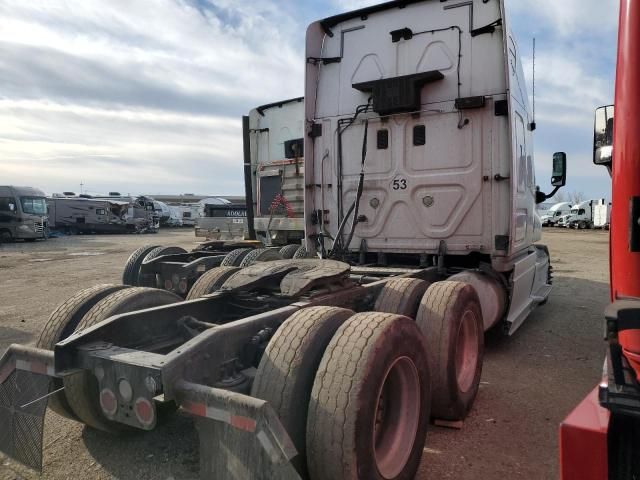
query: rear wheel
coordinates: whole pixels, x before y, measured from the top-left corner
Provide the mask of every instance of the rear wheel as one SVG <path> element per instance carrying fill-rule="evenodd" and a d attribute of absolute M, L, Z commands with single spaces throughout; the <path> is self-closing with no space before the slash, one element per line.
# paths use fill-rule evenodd
<path fill-rule="evenodd" d="M 473 405 L 479 386 L 482 371 L 484 340 L 483 331 L 483 322 L 480 303 L 475 289 L 469 284 L 451 281 L 443 281 L 432 284 L 422 298 L 416 321 L 427 342 L 429 360 L 432 376 L 432 415 L 436 418 L 455 421 L 464 419 Z"/>
<path fill-rule="evenodd" d="M 243 260 L 240 265 L 242 268 L 250 266 L 257 262 L 265 262 L 270 261 L 281 260 L 282 258 L 277 249 L 263 248 L 254 250 L 247 255 Z"/>
<path fill-rule="evenodd" d="M 580 221 L 578 224 L 578 229 L 586 229 L 588 225 L 587 226 L 587 222 L 583 221 Z"/>
<path fill-rule="evenodd" d="M 13 239 L 13 237 L 10 231 L 6 230 L 0 230 L 0 243 L 11 242 Z"/>
<path fill-rule="evenodd" d="M 324 352 L 336 331 L 347 319 L 353 315 L 353 311 L 336 307 L 321 306 L 300 310 L 287 319 L 272 338 L 261 360 L 252 389 L 251 396 L 269 401 L 281 420 L 300 455 L 295 464 L 302 475 L 305 471 L 306 429 L 309 401 L 316 373 Z"/>
<path fill-rule="evenodd" d="M 199 277 L 187 295 L 186 300 L 192 300 L 217 291 L 224 283 L 224 282 L 240 269 L 239 267 L 223 266 L 211 269 Z"/>
<path fill-rule="evenodd" d="M 242 262 L 246 256 L 254 250 L 253 248 L 242 248 L 233 250 L 226 255 L 221 264 L 221 266 L 229 266 L 240 267 Z"/>
<path fill-rule="evenodd" d="M 84 316 L 77 327 L 78 331 L 88 328 L 112 316 L 148 308 L 180 302 L 182 298 L 168 291 L 150 288 L 134 287 L 115 292 L 102 299 Z M 90 371 L 83 371 L 78 373 L 64 377 L 63 381 L 68 402 L 77 417 L 85 424 L 96 429 L 114 433 L 129 430 L 129 428 L 107 418 L 103 413 L 100 407 L 98 380 Z"/>
<path fill-rule="evenodd" d="M 300 247 L 300 245 L 290 244 L 292 245 L 287 245 L 281 248 L 279 251 L 280 254 L 283 259 L 292 259 Z"/>
<path fill-rule="evenodd" d="M 140 269 L 140 267 L 144 259 L 150 252 L 159 247 L 156 245 L 146 245 L 139 248 L 132 253 L 126 262 L 123 273 L 122 282 L 125 285 L 135 286 L 137 282 Z"/>
<path fill-rule="evenodd" d="M 415 318 L 422 297 L 430 284 L 423 280 L 411 278 L 399 278 L 390 280 L 385 284 L 376 301 L 375 306 L 375 311 L 397 314 Z"/>
<path fill-rule="evenodd" d="M 126 287 L 122 285 L 99 285 L 82 290 L 77 293 L 56 308 L 50 316 L 36 343 L 37 348 L 52 350 L 56 344 L 73 333 L 84 316 L 97 303 L 107 296 Z M 77 417 L 70 406 L 63 390 L 49 397 L 48 407 L 58 414 L 77 421 Z M 58 390 L 64 387 L 62 379 L 55 378 L 51 380 L 50 391 Z"/>
<path fill-rule="evenodd" d="M 139 266 L 140 270 L 143 264 L 161 256 L 187 253 L 186 250 L 180 247 L 172 246 L 169 247 L 159 246 L 150 251 L 143 259 Z M 156 276 L 155 274 L 142 275 L 140 272 L 135 280 L 135 285 L 138 286 L 157 287 Z"/>
<path fill-rule="evenodd" d="M 295 259 L 301 259 L 308 258 L 308 253 L 305 246 L 303 245 L 297 248 L 297 250 L 293 257 Z"/>
<path fill-rule="evenodd" d="M 307 455 L 310 477 L 314 480 L 353 479 L 381 480 L 398 479 L 412 479 L 417 471 L 422 454 L 429 420 L 430 388 L 428 361 L 424 339 L 413 320 L 403 316 L 378 312 L 367 312 L 354 315 L 339 328 L 326 350 L 315 378 L 308 414 L 307 431 Z"/>

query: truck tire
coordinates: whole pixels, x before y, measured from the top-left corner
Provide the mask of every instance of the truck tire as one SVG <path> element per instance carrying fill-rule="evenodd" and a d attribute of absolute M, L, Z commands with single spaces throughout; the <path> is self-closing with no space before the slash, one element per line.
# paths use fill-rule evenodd
<path fill-rule="evenodd" d="M 105 284 L 92 287 L 80 291 L 58 306 L 52 313 L 46 323 L 36 343 L 37 348 L 52 350 L 56 344 L 73 333 L 85 314 L 97 303 L 108 295 L 121 289 L 128 288 L 123 285 L 109 285 Z M 48 408 L 60 415 L 73 420 L 78 419 L 67 401 L 64 390 L 49 396 Z M 64 387 L 62 379 L 54 378 L 50 384 L 50 392 Z"/>
<path fill-rule="evenodd" d="M 159 247 L 156 245 L 146 245 L 139 248 L 132 253 L 128 259 L 125 265 L 122 278 L 122 283 L 125 285 L 135 286 L 137 282 L 141 264 L 148 253 Z"/>
<path fill-rule="evenodd" d="M 293 464 L 303 476 L 306 469 L 306 430 L 309 401 L 316 373 L 326 348 L 338 328 L 349 318 L 354 315 L 353 311 L 337 307 L 322 306 L 303 309 L 295 313 L 284 322 L 270 341 L 259 365 L 250 396 L 268 401 L 275 410 L 291 438 L 299 454 Z"/>
<path fill-rule="evenodd" d="M 241 248 L 233 250 L 227 254 L 221 263 L 221 266 L 229 266 L 240 267 L 243 260 L 248 254 L 256 249 L 250 248 Z"/>
<path fill-rule="evenodd" d="M 300 245 L 291 244 L 283 247 L 278 251 L 283 259 L 292 259 L 300 247 Z"/>
<path fill-rule="evenodd" d="M 587 229 L 587 222 L 583 221 L 579 221 L 578 224 L 577 228 L 581 230 L 586 229 Z"/>
<path fill-rule="evenodd" d="M 477 394 L 481 376 L 484 347 L 483 320 L 480 303 L 475 289 L 469 284 L 451 281 L 441 281 L 433 284 L 428 288 L 421 301 L 416 321 L 427 342 L 429 360 L 432 376 L 432 414 L 434 418 L 456 421 L 464 419 L 470 410 Z"/>
<path fill-rule="evenodd" d="M 268 248 L 262 248 L 260 249 L 256 249 L 251 252 L 245 256 L 240 265 L 241 269 L 247 267 L 257 262 L 265 262 L 270 261 L 281 260 L 282 258 L 278 251 L 279 250 Z"/>
<path fill-rule="evenodd" d="M 230 276 L 231 276 L 241 269 L 239 267 L 225 266 L 221 266 L 212 269 L 206 272 L 198 278 L 187 295 L 186 300 L 191 300 L 203 297 L 203 296 L 214 292 L 218 290 Z"/>
<path fill-rule="evenodd" d="M 296 252 L 292 258 L 295 259 L 303 259 L 308 258 L 308 253 L 305 246 L 303 245 L 299 247 L 298 248 Z"/>
<path fill-rule="evenodd" d="M 180 247 L 172 246 L 169 247 L 159 246 L 150 251 L 143 259 L 140 265 L 139 270 L 144 262 L 148 262 L 158 257 L 165 255 L 169 255 L 187 253 L 186 250 Z M 142 286 L 158 288 L 156 282 L 155 274 L 152 278 L 142 278 L 142 275 L 139 273 L 135 281 L 135 286 Z"/>
<path fill-rule="evenodd" d="M 403 315 L 415 319 L 420 302 L 430 283 L 423 280 L 411 278 L 396 278 L 388 281 L 382 289 L 375 303 L 375 311 Z"/>
<path fill-rule="evenodd" d="M 101 300 L 84 316 L 77 327 L 77 332 L 90 327 L 112 316 L 148 308 L 180 302 L 182 298 L 171 292 L 158 289 L 138 287 L 132 287 L 112 293 Z M 98 382 L 94 375 L 86 370 L 78 373 L 64 377 L 63 381 L 68 402 L 76 416 L 85 424 L 95 429 L 112 433 L 116 433 L 131 430 L 131 428 L 108 419 L 102 412 L 99 405 L 99 399 Z"/>
<path fill-rule="evenodd" d="M 378 312 L 367 312 L 354 315 L 340 327 L 326 349 L 315 378 L 309 408 L 307 426 L 307 458 L 310 477 L 314 480 L 355 479 L 379 480 L 386 479 L 413 479 L 418 468 L 423 451 L 430 414 L 430 385 L 428 361 L 425 341 L 414 321 L 404 316 Z"/>

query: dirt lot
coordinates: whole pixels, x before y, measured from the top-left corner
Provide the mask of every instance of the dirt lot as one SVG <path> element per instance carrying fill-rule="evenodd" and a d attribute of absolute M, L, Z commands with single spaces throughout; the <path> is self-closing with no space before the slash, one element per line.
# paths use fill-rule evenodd
<path fill-rule="evenodd" d="M 608 232 L 546 230 L 543 241 L 550 247 L 556 276 L 554 290 L 548 304 L 538 309 L 512 339 L 491 331 L 487 336 L 482 385 L 475 407 L 461 430 L 433 428 L 429 434 L 418 479 L 552 479 L 558 476 L 557 429 L 561 420 L 598 381 L 604 355 L 602 336 L 602 312 L 608 301 Z M 120 283 L 122 267 L 131 251 L 146 243 L 192 247 L 196 241 L 191 231 L 167 231 L 151 236 L 84 236 L 60 238 L 36 244 L 0 245 L 0 353 L 11 343 L 34 342 L 52 309 L 78 290 L 99 283 Z M 0 478 L 102 478 L 137 479 L 198 478 L 198 455 L 197 436 L 189 418 L 180 415 L 154 432 L 116 439 L 50 413 L 46 416 L 44 471 L 41 477 L 0 455 Z"/>

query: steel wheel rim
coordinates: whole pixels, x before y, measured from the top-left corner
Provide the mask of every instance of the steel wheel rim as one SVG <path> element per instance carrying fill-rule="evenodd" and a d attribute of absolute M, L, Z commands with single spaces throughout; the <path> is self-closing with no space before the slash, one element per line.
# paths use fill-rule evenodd
<path fill-rule="evenodd" d="M 421 394 L 420 389 L 420 381 L 417 369 L 412 360 L 407 357 L 400 357 L 388 368 L 378 394 L 373 422 L 373 436 L 372 441 L 377 470 L 384 479 L 392 479 L 398 476 L 402 471 L 410 457 L 417 433 L 419 423 Z"/>
<path fill-rule="evenodd" d="M 470 390 L 473 385 L 478 362 L 478 354 L 477 350 L 479 333 L 477 328 L 476 315 L 468 309 L 463 315 L 458 331 L 456 345 L 455 360 L 456 376 L 458 387 L 462 393 Z"/>

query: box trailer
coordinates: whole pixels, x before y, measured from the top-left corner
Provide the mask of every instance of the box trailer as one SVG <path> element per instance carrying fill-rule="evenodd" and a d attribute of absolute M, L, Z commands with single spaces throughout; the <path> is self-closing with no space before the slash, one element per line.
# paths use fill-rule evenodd
<path fill-rule="evenodd" d="M 593 227 L 597 229 L 603 229 L 608 230 L 610 225 L 611 203 L 603 199 L 593 206 Z"/>
<path fill-rule="evenodd" d="M 11 346 L 0 362 L 0 395 L 13 401 L 0 405 L 0 413 L 11 422 L 12 431 L 0 437 L 0 449 L 32 467 L 40 468 L 45 401 L 35 401 L 48 396 L 50 408 L 97 429 L 116 433 L 127 429 L 152 430 L 164 420 L 159 411 L 175 406 L 194 416 L 200 439 L 200 473 L 207 479 L 413 479 L 422 456 L 430 418 L 460 421 L 469 413 L 478 391 L 483 361 L 484 331 L 498 326 L 513 335 L 534 308 L 547 300 L 553 284 L 548 248 L 536 244 L 542 231 L 534 206 L 553 196 L 566 180 L 566 154 L 553 155 L 552 192 L 546 196 L 534 185 L 533 124 L 518 47 L 510 30 L 502 1 L 475 0 L 456 4 L 432 0 L 389 2 L 311 23 L 306 35 L 304 209 L 306 249 L 313 258 L 282 259 L 278 248 L 228 252 L 218 267 L 207 270 L 191 287 L 186 300 L 166 290 L 105 284 L 78 293 L 55 313 L 36 347 Z M 130 262 L 139 266 L 144 252 Z"/>

